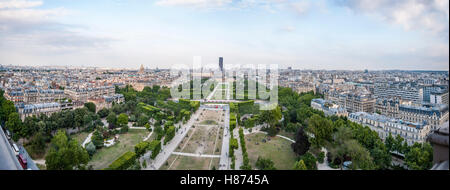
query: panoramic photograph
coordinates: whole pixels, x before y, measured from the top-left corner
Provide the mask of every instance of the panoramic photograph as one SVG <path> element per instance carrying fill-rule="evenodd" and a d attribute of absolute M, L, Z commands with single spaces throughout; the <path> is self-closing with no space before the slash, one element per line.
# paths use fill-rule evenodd
<path fill-rule="evenodd" d="M 96 171 L 120 170 L 131 173 L 175 175 L 174 184 L 201 184 L 211 187 L 217 184 L 274 184 L 278 172 L 295 176 L 315 170 L 325 170 L 313 174 L 344 173 L 348 170 L 381 171 L 387 175 L 391 172 L 414 170 L 428 171 L 449 170 L 449 0 L 141 0 L 0 0 L 0 173 L 21 175 L 25 173 L 11 170 L 50 170 L 73 170 Z M 238 170 L 247 176 L 239 179 L 226 175 Z M 159 170 L 151 172 L 141 170 Z"/>

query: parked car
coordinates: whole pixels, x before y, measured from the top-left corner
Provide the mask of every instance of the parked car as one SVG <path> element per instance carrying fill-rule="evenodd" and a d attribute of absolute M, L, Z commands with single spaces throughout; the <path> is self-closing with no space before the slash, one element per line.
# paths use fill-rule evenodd
<path fill-rule="evenodd" d="M 11 134 L 8 129 L 7 131 L 6 129 L 6 135 L 9 141 L 11 138 Z"/>
<path fill-rule="evenodd" d="M 18 158 L 19 162 L 21 165 L 23 169 L 27 169 L 27 159 L 24 155 L 20 154 L 19 156 L 18 154 Z"/>
<path fill-rule="evenodd" d="M 13 142 L 12 147 L 16 155 L 17 156 L 18 156 L 20 151 L 18 146 L 16 146 L 18 145 L 14 143 Z"/>

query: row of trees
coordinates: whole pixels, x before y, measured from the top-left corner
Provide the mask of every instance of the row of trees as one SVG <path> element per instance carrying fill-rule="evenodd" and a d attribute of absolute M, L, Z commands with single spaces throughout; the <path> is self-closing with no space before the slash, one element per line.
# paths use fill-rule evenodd
<path fill-rule="evenodd" d="M 243 160 L 243 164 L 240 169 L 247 170 L 251 170 L 251 166 L 249 160 L 247 151 L 246 146 L 245 139 L 244 135 L 243 128 L 239 128 L 239 135 L 241 148 L 242 152 Z"/>

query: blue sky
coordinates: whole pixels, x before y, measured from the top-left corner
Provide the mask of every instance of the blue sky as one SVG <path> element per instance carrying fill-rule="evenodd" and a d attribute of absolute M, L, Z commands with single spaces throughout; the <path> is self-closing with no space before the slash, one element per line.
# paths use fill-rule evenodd
<path fill-rule="evenodd" d="M 194 56 L 202 56 L 204 63 L 216 63 L 219 56 L 223 56 L 226 64 L 279 64 L 281 68 L 289 66 L 300 69 L 346 69 L 357 70 L 368 69 L 449 70 L 449 40 L 448 36 L 449 18 L 448 0 L 333 0 L 156 0 L 152 1 L 136 0 L 0 0 L 0 65 L 59 65 L 90 66 L 124 68 L 138 68 L 141 64 L 149 68 L 168 68 L 173 64 L 191 64 Z"/>

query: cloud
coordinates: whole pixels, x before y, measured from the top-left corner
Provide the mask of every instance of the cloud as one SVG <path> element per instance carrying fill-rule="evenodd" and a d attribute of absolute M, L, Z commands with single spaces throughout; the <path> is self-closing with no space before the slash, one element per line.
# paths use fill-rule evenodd
<path fill-rule="evenodd" d="M 33 1 L 17 0 L 13 0 L 11 1 L 0 1 L 0 9 L 14 9 L 29 8 L 39 6 L 40 6 L 44 3 L 41 1 Z"/>
<path fill-rule="evenodd" d="M 347 7 L 356 12 L 374 15 L 393 24 L 399 25 L 406 30 L 421 30 L 444 36 L 448 36 L 449 22 L 449 0 L 398 0 L 394 1 L 388 0 L 341 0 L 336 3 L 342 6 Z"/>
<path fill-rule="evenodd" d="M 157 5 L 166 6 L 185 6 L 201 8 L 210 8 L 221 7 L 228 4 L 232 3 L 232 0 L 160 0 L 156 2 Z"/>
<path fill-rule="evenodd" d="M 281 31 L 288 32 L 293 32 L 297 29 L 295 27 L 291 25 L 286 25 L 288 26 L 283 26 L 285 27 L 281 28 Z"/>
<path fill-rule="evenodd" d="M 114 40 L 107 38 L 97 37 L 84 34 L 83 27 L 66 24 L 57 21 L 59 18 L 70 14 L 70 11 L 63 8 L 42 9 L 40 6 L 44 3 L 37 1 L 9 0 L 11 1 L 0 1 L 0 41 L 2 41 L 0 48 L 15 48 L 21 51 L 29 50 L 42 52 L 47 50 L 60 53 L 64 51 L 74 51 L 89 48 L 103 48 L 107 46 L 109 42 Z"/>
<path fill-rule="evenodd" d="M 310 8 L 310 3 L 307 1 L 298 1 L 300 2 L 295 2 L 291 4 L 293 9 L 294 9 L 295 12 L 301 15 L 306 13 Z"/>

